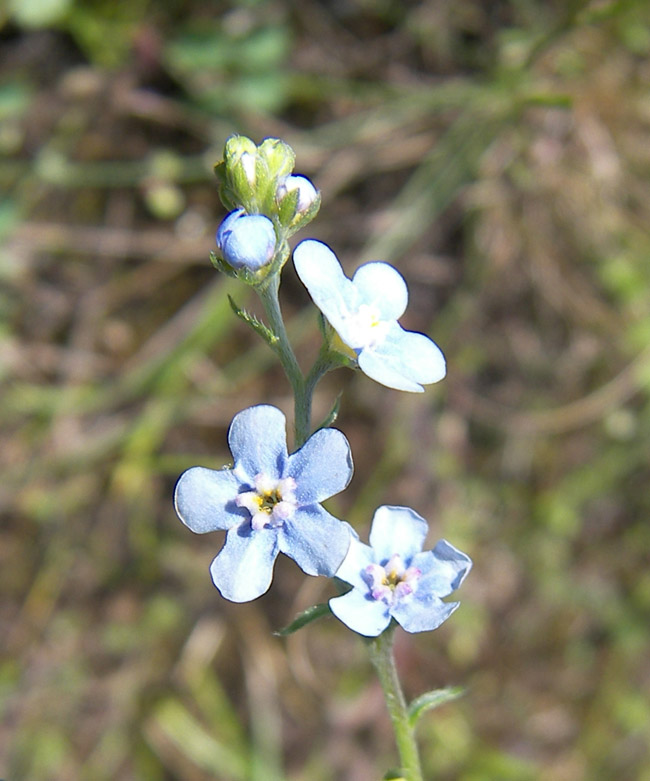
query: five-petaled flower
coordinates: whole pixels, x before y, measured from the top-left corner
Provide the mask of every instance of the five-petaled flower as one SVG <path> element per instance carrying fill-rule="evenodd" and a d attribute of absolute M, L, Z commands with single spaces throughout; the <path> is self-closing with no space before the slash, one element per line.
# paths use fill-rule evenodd
<path fill-rule="evenodd" d="M 216 236 L 216 242 L 221 254 L 228 264 L 237 269 L 244 267 L 252 271 L 256 271 L 265 266 L 273 259 L 276 247 L 276 236 L 272 221 L 266 216 L 259 214 L 248 214 L 242 209 L 237 209 L 226 216 L 219 227 Z"/>
<path fill-rule="evenodd" d="M 215 470 L 194 466 L 181 475 L 175 488 L 175 507 L 180 518 L 193 532 L 202 533 L 227 529 L 226 544 L 211 564 L 212 580 L 224 597 L 235 602 L 249 601 L 262 595 L 270 586 L 275 558 L 281 552 L 292 558 L 309 575 L 333 576 L 346 555 L 351 539 L 350 527 L 327 512 L 319 503 L 343 490 L 350 481 L 353 469 L 349 445 L 343 433 L 333 428 L 317 430 L 297 452 L 288 455 L 286 440 L 286 420 L 282 412 L 273 406 L 259 405 L 243 410 L 234 417 L 228 432 L 229 446 L 234 459 L 234 468 Z"/>
<path fill-rule="evenodd" d="M 444 540 L 439 541 L 432 551 L 421 552 L 428 528 L 427 522 L 409 507 L 381 506 L 375 513 L 369 539 L 370 547 L 353 538 L 346 557 L 335 576 L 352 585 L 352 589 L 342 596 L 331 599 L 329 603 L 332 612 L 351 629 L 365 636 L 379 636 L 394 618 L 408 633 L 433 630 L 446 620 L 458 606 L 458 602 L 444 602 L 440 600 L 459 587 L 471 568 L 472 563 L 469 557 Z"/>
<path fill-rule="evenodd" d="M 408 300 L 408 293 L 405 281 L 396 269 L 387 263 L 379 262 L 366 263 L 358 269 L 351 280 L 346 278 L 335 254 L 323 243 L 313 240 L 305 240 L 298 245 L 293 254 L 294 263 L 299 277 L 308 290 L 312 298 L 358 363 L 359 368 L 368 376 L 380 383 L 399 390 L 418 392 L 424 391 L 422 385 L 437 382 L 446 375 L 445 357 L 435 343 L 423 334 L 404 330 L 396 320 L 404 313 Z"/>

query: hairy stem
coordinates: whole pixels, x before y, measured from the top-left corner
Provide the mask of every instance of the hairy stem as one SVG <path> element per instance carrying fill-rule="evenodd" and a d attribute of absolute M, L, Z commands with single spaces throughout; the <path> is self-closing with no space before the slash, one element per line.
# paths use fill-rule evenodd
<path fill-rule="evenodd" d="M 272 331 L 278 339 L 277 349 L 282 365 L 293 390 L 294 398 L 295 449 L 299 449 L 305 442 L 311 433 L 311 405 L 313 390 L 313 384 L 308 387 L 288 338 L 279 303 L 279 275 L 275 275 L 269 280 L 269 284 L 257 290 L 262 302 Z"/>
<path fill-rule="evenodd" d="M 379 678 L 384 694 L 387 707 L 393 726 L 396 742 L 400 756 L 401 768 L 407 781 L 423 781 L 419 755 L 414 733 L 409 721 L 407 705 L 396 669 L 393 652 L 393 644 L 394 628 L 392 625 L 382 634 L 368 642 L 370 658 Z"/>

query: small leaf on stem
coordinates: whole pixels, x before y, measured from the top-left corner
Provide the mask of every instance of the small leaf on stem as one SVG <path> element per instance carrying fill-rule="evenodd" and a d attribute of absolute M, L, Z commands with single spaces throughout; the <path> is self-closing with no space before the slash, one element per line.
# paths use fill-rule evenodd
<path fill-rule="evenodd" d="M 328 603 L 321 603 L 308 608 L 300 614 L 287 626 L 273 633 L 277 636 L 287 636 L 297 631 L 310 623 L 327 615 L 332 615 Z"/>
<path fill-rule="evenodd" d="M 228 299 L 231 307 L 236 315 L 253 329 L 272 349 L 276 350 L 279 339 L 272 331 L 252 314 L 240 308 L 229 294 Z"/>
<path fill-rule="evenodd" d="M 436 708 L 446 703 L 459 698 L 465 693 L 463 687 L 448 687 L 444 689 L 435 690 L 422 694 L 411 702 L 409 706 L 409 721 L 412 727 L 416 725 L 421 716 L 428 711 Z"/>

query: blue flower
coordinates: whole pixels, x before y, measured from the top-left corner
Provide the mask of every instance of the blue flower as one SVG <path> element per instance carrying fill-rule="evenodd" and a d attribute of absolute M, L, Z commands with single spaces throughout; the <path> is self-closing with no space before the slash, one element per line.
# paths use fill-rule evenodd
<path fill-rule="evenodd" d="M 380 262 L 366 263 L 358 269 L 351 280 L 345 277 L 339 262 L 332 250 L 323 243 L 313 240 L 305 240 L 295 249 L 293 257 L 298 275 L 314 301 L 337 333 L 344 345 L 352 351 L 362 371 L 377 382 L 399 390 L 418 392 L 424 391 L 422 385 L 437 382 L 445 376 L 446 368 L 443 354 L 433 341 L 423 334 L 406 331 L 396 321 L 405 311 L 408 299 L 406 283 L 397 270 L 388 264 Z"/>
<path fill-rule="evenodd" d="M 273 224 L 270 219 L 263 215 L 257 214 L 247 214 L 242 208 L 229 213 L 220 225 L 216 235 L 216 242 L 222 256 L 232 267 L 237 269 L 245 267 L 252 271 L 256 271 L 269 263 L 274 256 L 276 245 L 276 236 Z"/>
<path fill-rule="evenodd" d="M 427 522 L 411 509 L 405 507 L 381 506 L 375 513 L 370 534 L 370 547 L 353 538 L 346 557 L 335 576 L 352 585 L 353 589 L 342 596 L 331 599 L 329 603 L 332 612 L 351 629 L 365 636 L 379 636 L 394 619 L 409 633 L 433 630 L 446 620 L 458 606 L 458 602 L 445 603 L 440 599 L 458 588 L 471 568 L 472 563 L 469 557 L 444 540 L 439 541 L 432 551 L 421 552 L 428 528 Z"/>
<path fill-rule="evenodd" d="M 276 407 L 259 405 L 243 410 L 234 417 L 228 433 L 228 443 L 234 459 L 234 467 L 216 470 L 195 466 L 181 474 L 175 489 L 175 508 L 181 520 L 193 531 L 199 533 L 227 530 L 226 543 L 212 563 L 211 573 L 214 583 L 224 597 L 235 602 L 249 601 L 262 595 L 270 586 L 275 559 L 280 552 L 290 556 L 307 574 L 332 576 L 342 562 L 350 543 L 350 527 L 329 514 L 319 503 L 344 489 L 350 481 L 353 469 L 349 444 L 342 432 L 330 428 L 318 430 L 296 453 L 287 453 L 285 416 Z"/>

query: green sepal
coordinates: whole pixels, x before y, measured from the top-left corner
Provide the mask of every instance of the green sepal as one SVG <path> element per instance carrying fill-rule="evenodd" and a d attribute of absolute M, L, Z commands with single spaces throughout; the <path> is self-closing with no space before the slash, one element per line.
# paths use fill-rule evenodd
<path fill-rule="evenodd" d="M 219 258 L 217 254 L 213 250 L 209 254 L 210 260 L 213 266 L 219 271 L 229 276 L 234 278 L 239 277 L 235 269 L 223 259 Z"/>
<path fill-rule="evenodd" d="M 237 208 L 243 207 L 250 213 L 256 213 L 257 173 L 256 169 L 257 149 L 253 141 L 245 136 L 237 135 L 232 135 L 225 142 L 223 159 L 213 167 L 220 184 L 220 197 L 225 207 L 231 211 Z"/>
<path fill-rule="evenodd" d="M 277 636 L 287 636 L 306 626 L 314 621 L 331 614 L 331 611 L 328 603 L 319 603 L 308 608 L 297 616 L 290 624 L 274 633 Z"/>
<path fill-rule="evenodd" d="M 260 278 L 261 283 L 269 277 L 279 274 L 289 258 L 290 252 L 290 248 L 286 240 L 280 236 L 277 242 L 275 256 L 271 263 L 261 269 L 258 273 L 265 272 Z M 276 235 L 278 232 L 276 224 Z"/>
<path fill-rule="evenodd" d="M 283 226 L 288 228 L 296 215 L 299 195 L 298 190 L 293 190 L 286 194 L 278 204 L 278 219 Z"/>
<path fill-rule="evenodd" d="M 333 332 L 333 329 L 320 310 L 317 317 L 318 327 L 324 342 L 328 345 L 331 341 L 331 337 Z"/>
<path fill-rule="evenodd" d="M 275 195 L 277 187 L 277 183 L 276 179 L 269 170 L 266 161 L 258 157 L 257 161 L 258 183 L 256 190 L 256 212 L 264 214 L 275 222 L 277 219 L 277 207 L 275 201 Z"/>
<path fill-rule="evenodd" d="M 341 340 L 336 331 L 327 320 L 322 313 L 319 313 L 318 320 L 319 328 L 323 337 L 324 342 L 329 352 L 333 365 L 354 369 L 358 368 L 358 363 L 354 351 L 350 348 Z"/>
<path fill-rule="evenodd" d="M 408 781 L 402 770 L 397 769 L 393 769 L 386 772 L 386 774 L 382 777 L 382 781 Z"/>
<path fill-rule="evenodd" d="M 320 191 L 317 191 L 317 196 L 311 204 L 305 211 L 296 213 L 289 227 L 288 235 L 292 235 L 313 220 L 319 211 L 321 204 L 321 196 Z"/>
<path fill-rule="evenodd" d="M 229 294 L 228 299 L 233 312 L 242 320 L 246 323 L 274 350 L 276 350 L 279 340 L 277 336 L 265 325 L 252 314 L 240 308 Z"/>
<path fill-rule="evenodd" d="M 268 167 L 269 173 L 278 180 L 282 179 L 287 176 L 292 172 L 295 165 L 295 154 L 289 145 L 277 138 L 266 138 L 258 148 L 258 153 L 260 157 L 264 159 Z"/>
<path fill-rule="evenodd" d="M 222 203 L 228 212 L 231 212 L 241 207 L 240 204 L 235 194 L 226 182 L 221 182 L 219 188 L 219 197 Z"/>
<path fill-rule="evenodd" d="M 258 193 L 260 186 L 258 166 L 258 159 L 254 153 L 245 152 L 238 158 L 236 163 L 232 164 L 228 169 L 228 176 L 231 183 L 231 187 L 239 203 L 245 208 L 248 213 L 256 213 L 256 208 Z"/>
<path fill-rule="evenodd" d="M 261 212 L 278 219 L 278 206 L 276 198 L 279 184 L 292 171 L 295 164 L 295 154 L 290 146 L 279 139 L 273 138 L 266 138 L 258 148 L 258 162 L 263 165 L 265 172 L 264 178 L 260 179 L 257 190 L 258 204 Z"/>
<path fill-rule="evenodd" d="M 213 170 L 216 177 L 219 183 L 220 191 L 228 188 L 227 169 L 225 160 L 222 160 L 214 165 Z"/>
<path fill-rule="evenodd" d="M 414 699 L 410 704 L 408 710 L 410 727 L 414 728 L 421 717 L 425 713 L 462 696 L 465 690 L 461 687 L 448 687 L 446 688 L 427 692 Z"/>

